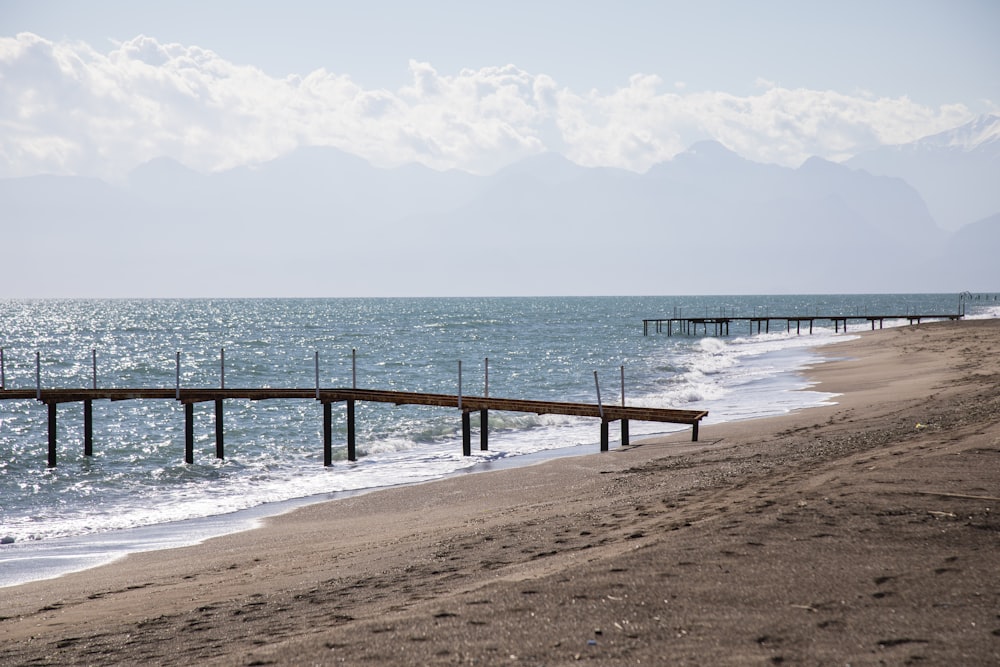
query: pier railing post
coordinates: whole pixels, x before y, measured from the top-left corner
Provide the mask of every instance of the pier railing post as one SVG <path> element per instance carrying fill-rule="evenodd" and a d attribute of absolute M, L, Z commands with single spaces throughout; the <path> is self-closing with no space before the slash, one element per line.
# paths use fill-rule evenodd
<path fill-rule="evenodd" d="M 608 451 L 609 447 L 609 425 L 604 416 L 603 407 L 601 399 L 599 382 L 598 377 L 598 373 L 595 369 L 594 374 L 594 378 L 600 417 L 601 418 L 600 445 L 600 452 Z"/>
<path fill-rule="evenodd" d="M 595 369 L 594 373 L 594 377 L 597 399 L 599 410 L 599 414 L 603 421 L 604 417 L 603 408 L 601 398 L 599 382 L 598 377 L 598 373 Z"/>
<path fill-rule="evenodd" d="M 462 411 L 461 422 L 462 430 L 463 456 L 471 456 L 471 436 L 470 411 L 462 409 L 462 361 L 458 360 L 458 384 L 457 403 L 458 409 Z"/>

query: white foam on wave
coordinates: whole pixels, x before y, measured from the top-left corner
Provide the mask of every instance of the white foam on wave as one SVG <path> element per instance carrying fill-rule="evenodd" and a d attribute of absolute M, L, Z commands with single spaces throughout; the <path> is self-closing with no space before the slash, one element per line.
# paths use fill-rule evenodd
<path fill-rule="evenodd" d="M 763 417 L 786 413 L 793 410 L 826 404 L 833 395 L 808 390 L 811 384 L 800 372 L 817 361 L 814 349 L 835 340 L 845 340 L 844 335 L 815 327 L 812 336 L 782 332 L 730 339 L 704 338 L 674 361 L 680 370 L 657 390 L 642 397 L 638 402 L 647 406 L 668 405 L 679 408 L 709 410 L 708 423 Z"/>
<path fill-rule="evenodd" d="M 981 306 L 977 305 L 968 307 L 966 318 L 969 319 L 991 319 L 1000 317 L 1000 304 L 992 306 Z"/>

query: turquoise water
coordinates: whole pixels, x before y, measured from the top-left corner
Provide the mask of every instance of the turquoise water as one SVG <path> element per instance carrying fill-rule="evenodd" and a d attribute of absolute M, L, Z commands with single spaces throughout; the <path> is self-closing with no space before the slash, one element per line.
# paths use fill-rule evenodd
<path fill-rule="evenodd" d="M 483 394 L 487 357 L 491 397 L 596 402 L 595 370 L 606 402 L 621 402 L 623 366 L 627 404 L 710 410 L 705 424 L 777 414 L 835 400 L 812 390 L 796 371 L 817 360 L 811 349 L 844 336 L 819 326 L 811 336 L 779 331 L 751 336 L 748 325 L 733 324 L 730 337 L 642 335 L 642 319 L 668 316 L 877 314 L 958 311 L 958 295 L 945 295 L 531 298 L 199 300 L 70 300 L 0 301 L 0 345 L 3 349 L 3 378 L 6 388 L 71 387 L 100 387 L 175 387 L 178 366 L 183 387 L 218 387 L 252 387 L 315 387 L 318 352 L 320 385 L 385 389 L 456 394 L 461 360 L 463 395 Z M 47 422 L 45 405 L 30 401 L 0 401 L 0 537 L 13 542 L 0 549 L 0 586 L 33 577 L 27 560 L 40 549 L 69 544 L 119 544 L 120 531 L 220 516 L 290 500 L 435 479 L 464 470 L 546 452 L 599 450 L 599 422 L 590 419 L 495 412 L 490 414 L 490 451 L 461 456 L 461 420 L 456 410 L 360 403 L 357 412 L 358 462 L 345 460 L 346 416 L 334 405 L 334 466 L 322 466 L 322 406 L 314 400 L 226 401 L 226 460 L 215 460 L 214 404 L 195 405 L 195 463 L 184 464 L 184 408 L 174 401 L 94 402 L 94 457 L 83 457 L 82 406 L 68 403 L 59 407 L 58 467 L 46 468 Z M 632 423 L 633 438 L 684 428 L 667 424 Z M 968 301 L 970 315 L 996 316 L 996 302 Z"/>

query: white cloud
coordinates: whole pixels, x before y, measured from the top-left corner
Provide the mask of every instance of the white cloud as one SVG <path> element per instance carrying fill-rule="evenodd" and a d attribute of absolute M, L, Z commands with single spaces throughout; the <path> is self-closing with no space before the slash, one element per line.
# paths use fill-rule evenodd
<path fill-rule="evenodd" d="M 198 170 L 209 171 L 268 160 L 301 145 L 331 145 L 386 166 L 418 161 L 433 167 L 488 172 L 532 153 L 555 149 L 580 164 L 613 166 L 641 171 L 680 152 L 696 140 L 714 138 L 748 159 L 796 166 L 812 154 L 838 160 L 879 144 L 905 142 L 959 125 L 972 116 L 962 104 L 929 108 L 906 98 L 881 98 L 874 94 L 784 88 L 761 78 L 757 95 L 740 97 L 721 92 L 689 92 L 680 81 L 667 93 L 659 76 L 636 73 L 624 86 L 609 93 L 571 91 L 544 74 L 531 74 L 510 65 L 441 74 L 429 63 L 410 61 L 411 83 L 397 90 L 365 90 L 346 75 L 321 70 L 277 80 L 254 67 L 230 63 L 211 51 L 138 36 L 104 54 L 81 42 L 53 42 L 26 33 L 0 40 L 0 177 L 48 172 L 93 175 L 115 180 L 146 160 L 166 155 Z"/>

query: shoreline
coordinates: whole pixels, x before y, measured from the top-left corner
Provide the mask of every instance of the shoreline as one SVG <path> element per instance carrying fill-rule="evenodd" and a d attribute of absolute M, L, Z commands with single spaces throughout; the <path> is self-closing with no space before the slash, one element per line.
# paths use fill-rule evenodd
<path fill-rule="evenodd" d="M 888 329 L 822 347 L 823 356 L 846 357 L 804 370 L 820 391 L 837 393 L 836 403 L 775 417 L 712 425 L 695 444 L 682 434 L 646 439 L 608 453 L 571 457 L 480 475 L 464 475 L 314 504 L 262 521 L 263 526 L 189 547 L 133 554 L 109 566 L 5 589 L 0 635 L 5 661 L 74 664 L 110 664 L 141 661 L 162 664 L 330 663 L 447 664 L 521 662 L 546 665 L 580 660 L 734 664 L 777 662 L 996 662 L 1000 657 L 996 480 L 1000 478 L 1000 360 L 1000 320 L 967 320 Z"/>
<path fill-rule="evenodd" d="M 332 501 L 381 490 L 436 481 L 454 476 L 529 466 L 550 460 L 598 453 L 599 443 L 595 442 L 539 450 L 525 454 L 494 456 L 430 479 L 354 489 L 320 492 L 309 495 L 273 501 L 220 514 L 180 519 L 146 525 L 38 540 L 17 541 L 0 547 L 0 589 L 50 579 L 112 563 L 133 553 L 193 546 L 213 538 L 257 528 L 267 518 L 281 515 L 307 505 Z M 726 423 L 769 418 L 824 405 L 829 396 L 816 391 L 803 370 L 826 361 L 821 349 L 833 343 L 853 340 L 855 333 L 840 340 L 822 339 L 804 346 L 772 351 L 764 355 L 790 356 L 798 360 L 773 379 L 793 385 L 787 392 L 800 397 L 793 402 L 801 403 L 806 395 L 820 393 L 809 402 L 770 415 L 758 417 L 731 417 L 717 423 L 711 414 L 703 423 L 710 429 Z M 650 434 L 633 427 L 633 442 L 655 438 L 672 437 L 679 433 L 690 433 L 690 426 L 662 424 L 665 432 Z M 612 450 L 620 447 L 619 441 L 614 439 Z"/>
<path fill-rule="evenodd" d="M 260 528 L 266 520 L 275 518 L 309 505 L 336 501 L 369 493 L 435 482 L 452 477 L 536 465 L 552 460 L 593 454 L 594 444 L 581 444 L 477 462 L 471 466 L 434 479 L 383 486 L 328 492 L 266 503 L 226 513 L 117 530 L 36 541 L 10 543 L 0 547 L 0 564 L 7 569 L 0 574 L 0 590 L 16 586 L 45 581 L 111 564 L 132 554 L 196 546 L 212 539 Z M 3 556 L 20 551 L 25 557 L 8 559 Z M 36 569 L 31 575 L 25 571 Z"/>

